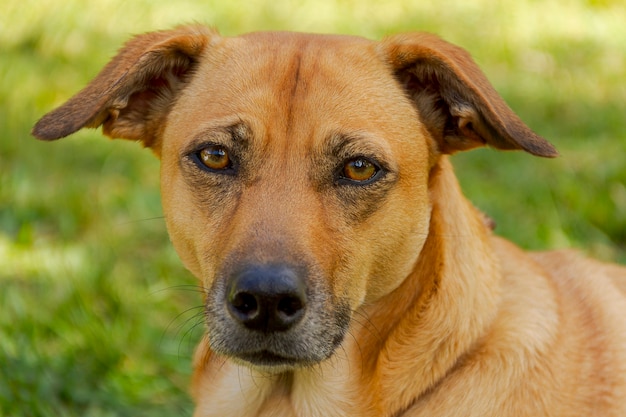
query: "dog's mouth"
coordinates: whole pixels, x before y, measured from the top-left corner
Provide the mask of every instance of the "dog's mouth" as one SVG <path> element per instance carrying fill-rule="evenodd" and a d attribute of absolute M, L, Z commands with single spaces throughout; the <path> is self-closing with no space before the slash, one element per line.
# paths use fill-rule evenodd
<path fill-rule="evenodd" d="M 206 307 L 208 338 L 211 349 L 217 353 L 227 356 L 244 365 L 269 371 L 286 371 L 298 368 L 313 366 L 331 357 L 342 343 L 347 333 L 351 319 L 350 309 L 344 304 L 329 306 L 322 306 L 314 311 L 308 311 L 304 318 L 293 328 L 287 331 L 265 332 L 251 330 L 233 321 L 223 309 L 217 308 L 209 302 Z"/>
<path fill-rule="evenodd" d="M 349 309 L 339 308 L 331 314 L 314 315 L 305 319 L 298 328 L 285 332 L 264 333 L 252 331 L 224 320 L 224 315 L 215 317 L 210 314 L 207 323 L 210 347 L 215 351 L 245 365 L 271 371 L 283 371 L 315 365 L 329 358 L 342 343 L 347 332 L 350 319 Z"/>
<path fill-rule="evenodd" d="M 294 368 L 302 365 L 300 359 L 289 357 L 266 350 L 246 353 L 239 353 L 237 356 L 239 359 L 258 367 L 277 368 Z"/>

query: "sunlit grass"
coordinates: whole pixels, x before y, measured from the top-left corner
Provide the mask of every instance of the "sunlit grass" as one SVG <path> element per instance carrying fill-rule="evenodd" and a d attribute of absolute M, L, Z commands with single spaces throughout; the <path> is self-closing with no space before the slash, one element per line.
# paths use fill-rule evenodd
<path fill-rule="evenodd" d="M 28 133 L 39 116 L 60 104 L 90 80 L 130 35 L 196 21 L 217 27 L 225 36 L 256 30 L 290 30 L 346 33 L 375 38 L 402 31 L 425 30 L 437 33 L 469 50 L 504 97 L 532 128 L 556 144 L 563 156 L 555 160 L 544 160 L 524 154 L 478 150 L 453 157 L 460 180 L 471 199 L 498 222 L 497 231 L 527 248 L 577 247 L 603 259 L 626 261 L 626 30 L 626 5 L 620 0 L 474 1 L 280 0 L 229 1 L 11 0 L 0 6 L 0 312 L 0 416 L 164 416 L 192 414 L 187 390 L 193 346 L 202 330 L 199 307 L 202 302 L 193 278 L 183 269 L 168 240 L 159 201 L 158 160 L 134 143 L 103 140 L 97 131 L 83 132 L 53 144 L 37 142 Z"/>

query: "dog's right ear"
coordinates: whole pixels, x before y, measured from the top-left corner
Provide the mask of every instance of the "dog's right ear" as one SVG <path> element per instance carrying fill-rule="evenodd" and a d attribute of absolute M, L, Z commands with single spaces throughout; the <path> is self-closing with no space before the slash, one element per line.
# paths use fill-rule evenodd
<path fill-rule="evenodd" d="M 95 128 L 102 125 L 104 134 L 113 138 L 121 138 L 142 141 L 143 145 L 152 148 L 158 155 L 160 146 L 160 131 L 163 120 L 177 96 L 192 76 L 201 55 L 212 41 L 218 37 L 218 33 L 198 25 L 180 27 L 173 30 L 143 34 L 131 39 L 88 85 L 64 104 L 41 118 L 33 128 L 32 134 L 40 140 L 55 140 L 69 135 L 84 127 Z"/>

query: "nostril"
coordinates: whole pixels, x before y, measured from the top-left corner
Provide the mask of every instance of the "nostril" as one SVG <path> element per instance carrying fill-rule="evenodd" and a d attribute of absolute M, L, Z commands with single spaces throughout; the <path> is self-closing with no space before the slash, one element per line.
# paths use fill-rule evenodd
<path fill-rule="evenodd" d="M 259 306 L 256 298 L 254 295 L 244 292 L 240 292 L 235 294 L 230 301 L 231 306 L 244 316 L 251 317 L 257 314 Z"/>
<path fill-rule="evenodd" d="M 295 316 L 302 310 L 304 306 L 302 301 L 299 297 L 287 296 L 279 300 L 277 307 L 277 311 L 283 314 L 287 317 L 291 317 Z"/>

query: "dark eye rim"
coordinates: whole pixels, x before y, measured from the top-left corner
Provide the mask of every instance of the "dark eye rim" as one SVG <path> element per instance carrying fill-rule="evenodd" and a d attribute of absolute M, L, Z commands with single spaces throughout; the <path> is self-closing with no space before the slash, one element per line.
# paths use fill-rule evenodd
<path fill-rule="evenodd" d="M 335 174 L 336 184 L 340 185 L 359 186 L 366 186 L 374 183 L 383 178 L 387 171 L 381 163 L 370 157 L 361 155 L 354 156 L 344 159 L 337 169 Z M 349 163 L 353 161 L 360 160 L 358 159 L 364 160 L 373 165 L 375 169 L 375 173 L 369 179 L 360 181 L 348 178 L 343 175 L 344 167 Z"/>
<path fill-rule="evenodd" d="M 193 162 L 197 167 L 203 171 L 216 174 L 231 175 L 235 175 L 237 171 L 236 155 L 234 155 L 227 146 L 219 143 L 204 143 L 187 154 L 187 158 Z M 202 151 L 210 147 L 218 147 L 224 149 L 227 153 L 229 157 L 229 164 L 225 168 L 219 169 L 213 169 L 207 166 L 203 163 L 200 155 Z"/>

